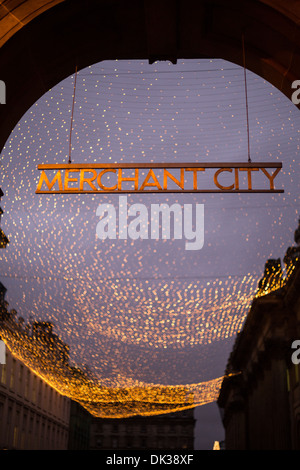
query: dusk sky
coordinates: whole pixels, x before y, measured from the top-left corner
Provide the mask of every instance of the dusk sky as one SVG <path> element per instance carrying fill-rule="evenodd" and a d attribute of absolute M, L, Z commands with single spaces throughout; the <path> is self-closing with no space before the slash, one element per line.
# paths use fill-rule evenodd
<path fill-rule="evenodd" d="M 7 250 L 1 250 L 1 281 L 7 289 L 7 301 L 24 319 L 53 321 L 56 334 L 71 347 L 71 363 L 88 366 L 100 383 L 111 386 L 129 385 L 137 381 L 145 384 L 178 385 L 200 384 L 223 376 L 229 354 L 237 334 L 241 329 L 268 258 L 283 258 L 287 248 L 293 244 L 299 215 L 299 111 L 291 100 L 257 75 L 247 72 L 251 158 L 253 162 L 282 162 L 283 168 L 275 180 L 275 189 L 284 189 L 284 194 L 128 194 L 128 204 L 140 203 L 149 208 L 154 203 L 204 204 L 204 244 L 202 249 L 187 251 L 183 240 L 100 240 L 95 233 L 99 218 L 96 214 L 99 204 L 110 203 L 118 208 L 119 196 L 98 194 L 78 195 L 39 195 L 34 193 L 40 174 L 36 165 L 43 163 L 68 163 L 68 154 L 74 75 L 58 84 L 30 108 L 13 131 L 1 154 L 1 187 L 5 195 L 1 202 L 4 213 L 0 225 L 10 240 Z M 72 138 L 72 163 L 248 162 L 244 72 L 241 67 L 223 60 L 198 60 L 181 60 L 175 65 L 168 62 L 149 64 L 145 61 L 106 61 L 78 71 Z M 214 440 L 222 439 L 223 431 L 216 404 L 196 408 L 198 448 L 212 448 Z M 224 184 L 231 184 L 230 175 L 223 176 Z M 267 183 L 257 175 L 257 182 Z"/>

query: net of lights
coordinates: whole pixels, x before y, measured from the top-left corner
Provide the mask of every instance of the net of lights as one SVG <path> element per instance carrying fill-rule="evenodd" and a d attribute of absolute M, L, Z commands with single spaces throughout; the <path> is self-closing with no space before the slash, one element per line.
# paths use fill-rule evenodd
<path fill-rule="evenodd" d="M 16 311 L 6 305 L 2 313 L 1 335 L 12 353 L 61 393 L 81 403 L 96 416 L 117 418 L 137 414 L 148 415 L 194 407 L 215 401 L 223 376 L 214 374 L 209 358 L 212 350 L 235 336 L 241 330 L 254 296 L 265 295 L 281 287 L 291 276 L 295 265 L 287 266 L 285 276 L 273 273 L 257 288 L 262 273 L 230 274 L 231 260 L 224 264 L 224 272 L 218 271 L 221 257 L 212 258 L 213 238 L 226 252 L 231 233 L 226 240 L 215 215 L 208 236 L 207 253 L 190 257 L 179 249 L 175 241 L 153 242 L 141 245 L 131 242 L 99 242 L 90 228 L 98 201 L 96 193 L 82 199 L 82 194 L 33 196 L 40 177 L 36 165 L 61 165 L 67 153 L 73 78 L 71 77 L 47 94 L 31 108 L 13 132 L 3 152 L 3 184 L 5 188 L 5 228 L 11 241 L 9 250 L 1 253 L 5 274 L 1 279 L 7 287 Z M 220 71 L 219 61 L 204 61 L 204 68 L 180 69 L 149 70 L 148 65 L 137 63 L 127 64 L 113 63 L 79 72 L 74 124 L 73 156 L 75 161 L 94 166 L 100 160 L 110 166 L 162 161 L 189 164 L 192 154 L 199 163 L 214 160 L 215 165 L 222 163 L 224 150 L 230 151 L 233 162 L 240 162 L 240 155 L 245 147 L 242 69 L 228 64 Z M 286 155 L 291 155 L 278 177 L 293 177 L 295 161 L 292 150 L 297 143 L 288 138 L 287 148 L 266 151 L 265 143 L 292 135 L 295 116 L 286 103 L 285 121 L 281 117 L 285 102 L 278 102 L 278 95 L 254 76 L 248 86 L 253 88 L 255 107 L 256 146 L 253 153 L 264 155 L 270 166 Z M 252 257 L 251 230 L 256 227 L 261 199 L 238 199 L 247 195 L 234 195 L 236 203 L 218 194 L 208 194 L 204 202 L 222 217 L 227 218 L 226 208 L 241 204 L 231 228 L 242 230 L 246 254 Z M 287 204 L 297 208 L 297 198 L 288 185 L 284 195 L 269 194 L 268 205 L 262 217 L 271 220 L 274 231 L 285 217 Z M 204 373 L 182 376 L 197 360 Z M 224 172 L 224 187 L 232 186 L 233 172 Z M 263 261 L 268 250 L 260 240 L 258 255 Z M 273 122 L 263 109 L 268 103 L 277 119 Z M 153 370 L 158 364 L 162 366 L 153 380 Z M 115 194 L 101 196 L 111 201 Z M 110 173 L 109 185 L 116 184 Z M 279 247 L 284 247 L 287 238 L 283 238 Z M 250 226 L 240 229 L 245 220 Z M 259 172 L 268 184 L 271 180 Z M 246 260 L 242 256 L 240 270 Z M 166 194 L 166 201 L 174 196 Z"/>
<path fill-rule="evenodd" d="M 13 354 L 60 393 L 80 403 L 95 416 L 100 417 L 120 418 L 136 415 L 152 415 L 192 408 L 213 402 L 217 399 L 223 376 L 198 383 L 181 384 L 176 386 L 142 382 L 121 374 L 122 367 L 120 359 L 114 364 L 113 357 L 109 357 L 111 369 L 116 371 L 116 376 L 100 378 L 88 368 L 70 364 L 70 348 L 59 339 L 49 322 L 36 322 L 23 324 L 14 313 L 2 308 L 1 336 Z M 169 347 L 182 348 L 197 344 L 209 344 L 234 335 L 239 331 L 245 318 L 242 312 L 251 305 L 251 297 L 245 293 L 245 286 L 256 282 L 248 277 L 241 282 L 239 292 L 229 293 L 228 286 L 233 283 L 223 282 L 214 283 L 205 295 L 201 291 L 202 302 L 199 301 L 200 293 L 194 292 L 198 296 L 198 308 L 184 309 L 175 305 L 173 310 L 163 322 L 154 310 L 142 310 L 139 316 L 135 311 L 135 323 L 133 327 L 129 317 L 120 313 L 120 323 L 113 328 L 104 328 L 105 319 L 109 324 L 109 317 L 105 312 L 102 319 L 90 317 L 87 326 L 89 332 L 96 331 L 104 336 L 103 344 L 120 344 L 119 349 L 124 352 L 128 343 L 138 345 L 151 345 L 155 348 L 165 348 Z M 268 294 L 283 286 L 292 274 L 295 265 L 291 264 L 285 279 L 274 272 L 267 276 L 267 281 L 257 293 L 257 297 Z M 118 294 L 126 299 L 126 291 L 122 292 L 118 289 Z M 219 287 L 221 293 L 218 300 L 216 294 Z M 97 357 L 97 345 L 92 352 Z M 166 283 L 161 289 L 167 288 Z M 126 373 L 130 372 L 128 365 Z M 235 280 L 234 287 L 238 286 Z"/>

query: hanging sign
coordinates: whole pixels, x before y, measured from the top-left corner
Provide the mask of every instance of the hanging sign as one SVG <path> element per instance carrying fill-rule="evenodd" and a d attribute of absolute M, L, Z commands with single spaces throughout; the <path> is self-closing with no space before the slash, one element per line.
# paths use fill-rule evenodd
<path fill-rule="evenodd" d="M 275 189 L 275 180 L 282 167 L 282 163 L 196 163 L 178 163 L 100 164 L 42 164 L 37 166 L 41 173 L 36 190 L 36 194 L 57 194 L 134 193 L 283 193 L 284 189 Z"/>

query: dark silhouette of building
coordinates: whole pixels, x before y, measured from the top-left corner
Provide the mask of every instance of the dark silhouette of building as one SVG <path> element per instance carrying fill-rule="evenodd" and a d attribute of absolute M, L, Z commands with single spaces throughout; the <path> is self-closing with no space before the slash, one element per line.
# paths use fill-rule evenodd
<path fill-rule="evenodd" d="M 92 417 L 91 414 L 78 403 L 72 400 L 71 399 L 70 414 L 69 432 L 68 445 L 68 450 L 89 450 L 90 433 L 90 429 Z"/>
<path fill-rule="evenodd" d="M 298 352 L 293 349 L 294 341 L 300 341 L 300 264 L 298 259 L 300 248 L 300 224 L 295 233 L 295 241 L 297 245 L 288 249 L 284 258 L 285 268 L 295 267 L 286 282 L 282 282 L 282 272 L 277 260 L 267 261 L 264 279 L 259 284 L 259 289 L 264 288 L 276 279 L 277 289 L 264 295 L 254 298 L 243 328 L 237 338 L 225 372 L 230 375 L 224 378 L 218 400 L 218 405 L 221 411 L 225 432 L 225 449 L 278 450 L 300 449 L 300 367 L 297 360 L 293 360 L 292 354 Z M 275 264 L 278 270 L 273 270 Z"/>
<path fill-rule="evenodd" d="M 171 450 L 184 449 L 190 450 L 194 449 L 194 429 L 195 425 L 194 410 L 190 409 L 182 411 L 160 415 L 152 416 L 137 416 L 121 419 L 109 419 L 93 418 L 91 426 L 90 445 L 90 450 L 116 449 L 115 450 L 151 450 L 167 449 Z"/>
<path fill-rule="evenodd" d="M 9 244 L 9 240 L 8 238 L 5 234 L 3 230 L 1 228 L 1 217 L 3 213 L 3 211 L 1 207 L 0 208 L 0 249 L 3 248 L 7 248 L 5 247 Z M 0 189 L 0 200 L 1 202 L 1 197 L 5 196 L 1 188 Z"/>
<path fill-rule="evenodd" d="M 63 396 L 19 360 L 6 347 L 6 359 L 4 364 L 0 364 L 0 449 L 33 450 L 86 450 L 89 446 L 89 435 L 91 415 L 77 403 L 67 397 Z M 8 311 L 9 304 L 5 299 L 6 289 L 0 282 L 0 330 L 9 324 L 13 330 L 19 330 L 41 345 L 51 359 L 56 365 L 69 364 L 69 348 L 54 332 L 52 323 L 45 321 L 34 322 L 25 326 L 22 317 L 18 318 L 15 310 Z"/>

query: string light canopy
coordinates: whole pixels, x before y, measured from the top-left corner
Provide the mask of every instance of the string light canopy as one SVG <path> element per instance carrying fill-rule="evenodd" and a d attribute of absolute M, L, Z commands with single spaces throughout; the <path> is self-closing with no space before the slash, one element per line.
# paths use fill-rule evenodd
<path fill-rule="evenodd" d="M 298 197 L 291 182 L 295 177 L 293 126 L 297 129 L 294 111 L 273 88 L 251 74 L 249 84 L 253 112 L 249 117 L 254 138 L 252 153 L 259 162 L 259 155 L 267 155 L 269 165 L 285 155 L 285 167 L 278 177 L 290 186 L 284 194 L 273 192 L 265 199 L 258 193 L 225 193 L 166 193 L 163 197 L 168 202 L 202 202 L 205 206 L 205 243 L 202 250 L 193 253 L 185 252 L 179 240 L 117 241 L 96 239 L 98 194 L 53 194 L 33 198 L 34 187 L 39 181 L 37 165 L 61 164 L 67 154 L 71 102 L 66 106 L 74 88 L 74 76 L 50 91 L 27 113 L 14 131 L 2 154 L 6 200 L 6 227 L 15 250 L 3 250 L 1 282 L 7 287 L 8 303 L 2 308 L 5 321 L 1 323 L 1 335 L 12 352 L 58 391 L 81 403 L 96 416 L 117 418 L 139 414 L 148 415 L 203 405 L 216 400 L 233 339 L 241 329 L 254 296 L 265 295 L 281 287 L 294 271 L 291 265 L 279 282 L 277 276 L 258 286 L 265 260 L 270 255 L 271 247 L 281 252 L 288 244 L 295 225 Z M 244 93 L 241 68 L 219 61 L 184 62 L 177 67 L 157 63 L 151 71 L 148 63 L 115 61 L 100 64 L 77 73 L 76 89 L 77 103 L 74 107 L 71 162 L 63 165 L 75 165 L 74 160 L 82 161 L 82 165 L 112 165 L 167 164 L 164 168 L 174 170 L 174 177 L 180 182 L 180 168 L 169 168 L 168 164 L 183 163 L 189 168 L 191 153 L 197 162 L 220 164 L 231 153 L 234 163 L 239 163 L 246 147 Z M 235 170 L 225 171 L 217 175 L 217 181 L 224 186 L 235 184 Z M 147 191 L 130 196 L 145 203 L 162 198 L 159 191 L 147 195 Z M 117 184 L 115 172 L 107 172 L 100 180 L 107 187 Z M 118 193 L 101 193 L 101 201 L 114 202 Z M 248 184 L 248 171 L 239 171 L 239 184 Z M 270 181 L 261 169 L 253 174 L 270 186 Z M 80 172 L 68 176 L 79 180 L 68 184 L 80 184 Z M 202 173 L 196 173 L 198 186 Z M 206 169 L 215 173 L 220 167 Z M 98 173 L 104 168 L 93 168 Z M 95 176 L 85 173 L 84 178 Z M 98 175 L 91 183 L 97 183 Z"/>
<path fill-rule="evenodd" d="M 229 192 L 242 193 L 253 192 L 258 193 L 277 192 L 284 192 L 284 189 L 275 189 L 274 184 L 275 178 L 282 168 L 282 163 L 278 162 L 273 163 L 267 162 L 252 163 L 250 153 L 250 140 L 246 64 L 244 33 L 242 39 L 246 112 L 248 162 L 232 163 L 224 162 L 220 163 L 194 162 L 159 164 L 150 163 L 120 164 L 71 164 L 72 136 L 77 74 L 77 65 L 75 72 L 69 142 L 69 154 L 68 165 L 60 164 L 44 164 L 38 165 L 38 169 L 42 171 L 36 190 L 37 194 L 61 193 L 78 194 L 97 193 L 101 192 L 110 193 L 114 192 L 123 193 L 152 192 L 167 193 L 191 192 L 198 193 Z M 253 188 L 252 180 L 254 173 L 261 170 L 266 177 L 269 184 L 266 189 Z M 204 181 L 198 181 L 198 172 L 206 172 L 208 168 L 214 170 L 212 187 Z M 234 173 L 234 180 L 233 184 L 226 186 L 219 182 L 218 177 L 221 172 Z M 106 186 L 102 181 L 102 177 L 109 172 L 116 176 L 114 186 Z M 241 189 L 239 175 L 241 171 L 247 171 L 247 186 Z M 169 171 L 172 167 L 180 170 L 180 178 L 176 177 Z M 50 182 L 45 172 L 51 170 L 55 171 Z M 132 188 L 123 189 L 124 182 L 132 182 Z M 176 183 L 175 188 L 167 184 L 170 180 Z M 124 172 L 129 169 L 134 173 L 125 176 Z M 276 170 L 272 173 L 268 172 L 269 167 Z M 146 173 L 140 171 L 148 169 Z M 163 171 L 158 174 L 159 168 Z"/>

